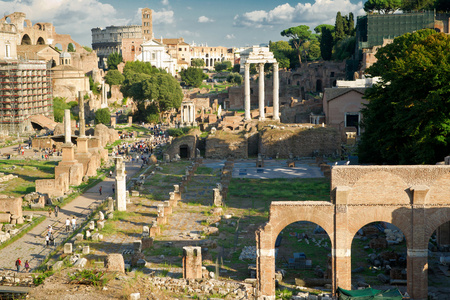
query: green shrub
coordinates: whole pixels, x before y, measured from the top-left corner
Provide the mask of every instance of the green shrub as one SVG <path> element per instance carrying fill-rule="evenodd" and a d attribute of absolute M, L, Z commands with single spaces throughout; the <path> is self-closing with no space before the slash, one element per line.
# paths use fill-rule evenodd
<path fill-rule="evenodd" d="M 105 276 L 105 272 L 94 270 L 85 269 L 81 271 L 76 271 L 75 273 L 69 274 L 71 273 L 68 274 L 70 282 L 70 283 L 77 284 L 81 284 L 98 286 L 102 287 L 102 286 L 106 285 L 109 280 L 109 278 Z"/>
<path fill-rule="evenodd" d="M 110 122 L 111 115 L 108 108 L 101 108 L 103 109 L 98 109 L 95 113 L 95 122 L 98 124 L 103 124 L 108 125 Z"/>
<path fill-rule="evenodd" d="M 43 273 L 36 276 L 34 275 L 32 275 L 33 279 L 33 282 L 36 286 L 42 284 L 45 280 L 48 277 L 53 275 L 54 273 L 54 271 L 47 271 Z"/>

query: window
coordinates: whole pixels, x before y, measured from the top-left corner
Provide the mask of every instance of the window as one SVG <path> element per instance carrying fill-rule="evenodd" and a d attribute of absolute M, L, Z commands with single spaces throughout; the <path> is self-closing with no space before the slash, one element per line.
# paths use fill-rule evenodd
<path fill-rule="evenodd" d="M 182 51 L 182 48 L 179 48 L 178 51 Z"/>
<path fill-rule="evenodd" d="M 156 55 L 153 51 L 152 56 L 152 60 L 155 60 L 156 59 Z"/>
<path fill-rule="evenodd" d="M 11 57 L 10 56 L 10 45 L 8 44 L 6 44 L 6 48 L 5 51 L 6 49 L 5 56 L 7 58 Z"/>
<path fill-rule="evenodd" d="M 345 127 L 355 127 L 357 130 L 357 135 L 361 134 L 360 133 L 360 129 L 359 125 L 360 121 L 360 114 L 356 112 L 357 113 L 352 113 L 348 112 L 346 113 L 345 114 Z"/>
<path fill-rule="evenodd" d="M 335 75 L 334 71 L 333 73 L 332 71 L 330 74 L 330 77 L 334 77 Z"/>

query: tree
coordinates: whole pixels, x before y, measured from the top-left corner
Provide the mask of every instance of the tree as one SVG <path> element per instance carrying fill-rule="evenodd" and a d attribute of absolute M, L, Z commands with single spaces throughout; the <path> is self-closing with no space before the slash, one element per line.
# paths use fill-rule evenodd
<path fill-rule="evenodd" d="M 368 0 L 364 5 L 364 11 L 371 13 L 376 12 L 384 14 L 394 13 L 402 7 L 402 1 L 405 1 L 403 0 Z"/>
<path fill-rule="evenodd" d="M 230 69 L 232 66 L 231 61 L 224 61 L 222 62 L 216 62 L 214 66 L 216 72 L 222 72 L 222 71 Z"/>
<path fill-rule="evenodd" d="M 203 73 L 202 69 L 197 68 L 193 67 L 190 67 L 180 72 L 181 80 L 185 82 L 187 85 L 195 87 L 199 87 L 202 83 L 202 81 L 208 77 L 207 74 Z"/>
<path fill-rule="evenodd" d="M 295 51 L 287 41 L 278 41 L 276 42 L 269 42 L 269 47 L 270 51 L 274 54 L 275 59 L 278 61 L 280 69 L 281 68 L 289 68 L 294 66 L 296 64 L 291 62 L 291 57 L 295 56 Z M 295 59 L 296 63 L 297 59 Z"/>
<path fill-rule="evenodd" d="M 242 80 L 242 76 L 238 73 L 231 72 L 227 77 L 227 82 L 237 85 L 238 85 L 242 84 L 243 78 Z"/>
<path fill-rule="evenodd" d="M 354 16 L 352 12 L 350 12 L 348 18 L 348 27 L 347 25 L 348 31 L 347 30 L 346 34 L 351 36 L 355 35 L 355 31 Z"/>
<path fill-rule="evenodd" d="M 107 61 L 108 69 L 111 70 L 115 70 L 117 69 L 117 65 L 121 63 L 123 60 L 122 56 L 121 54 L 117 52 L 113 52 L 108 56 Z"/>
<path fill-rule="evenodd" d="M 240 71 L 240 64 L 235 64 L 233 67 L 232 72 L 239 73 Z"/>
<path fill-rule="evenodd" d="M 450 1 L 446 0 L 436 0 L 435 7 L 436 11 L 439 12 L 445 12 L 450 11 Z"/>
<path fill-rule="evenodd" d="M 71 42 L 70 44 L 69 42 L 67 51 L 70 52 L 75 52 L 75 49 L 73 44 Z"/>
<path fill-rule="evenodd" d="M 117 70 L 111 70 L 107 72 L 105 76 L 105 82 L 110 85 L 121 85 L 125 79 L 124 75 Z"/>
<path fill-rule="evenodd" d="M 103 109 L 98 109 L 95 113 L 95 120 L 96 124 L 102 124 L 109 125 L 111 116 L 110 112 L 108 108 L 101 108 Z"/>
<path fill-rule="evenodd" d="M 342 16 L 340 12 L 337 12 L 335 23 L 335 39 L 336 43 L 345 38 L 345 28 L 344 24 L 345 20 Z"/>
<path fill-rule="evenodd" d="M 436 0 L 403 0 L 401 3 L 400 8 L 404 11 L 418 11 L 422 10 L 433 9 L 435 8 Z M 401 0 L 397 0 L 395 1 L 399 1 Z"/>
<path fill-rule="evenodd" d="M 366 71 L 372 76 L 381 76 L 381 82 L 366 90 L 365 96 L 369 104 L 362 110 L 363 116 L 362 124 L 365 131 L 359 146 L 359 155 L 362 162 L 386 163 L 391 164 L 434 164 L 450 153 L 450 84 L 450 52 L 441 50 L 450 48 L 450 36 L 430 29 L 424 29 L 412 33 L 408 33 L 394 39 L 393 43 L 379 49 L 376 54 L 377 62 Z"/>
<path fill-rule="evenodd" d="M 327 27 L 322 27 L 320 43 L 320 50 L 322 59 L 327 60 L 331 60 L 332 56 L 332 53 L 334 42 L 331 30 Z"/>
<path fill-rule="evenodd" d="M 283 36 L 290 38 L 294 46 L 294 47 L 297 51 L 299 62 L 301 65 L 301 50 L 300 48 L 301 44 L 311 36 L 311 31 L 310 31 L 308 26 L 304 25 L 299 25 L 301 26 L 292 27 L 284 30 L 280 33 L 282 37 Z"/>
<path fill-rule="evenodd" d="M 191 66 L 196 67 L 201 67 L 205 66 L 205 62 L 204 60 L 199 58 L 196 58 L 191 60 Z"/>
<path fill-rule="evenodd" d="M 60 97 L 55 97 L 53 100 L 53 106 L 54 116 L 54 120 L 57 122 L 63 122 L 64 118 L 64 110 L 66 109 L 70 109 L 70 105 L 69 105 L 64 101 L 67 99 Z"/>
<path fill-rule="evenodd" d="M 93 49 L 87 46 L 83 46 L 83 50 L 84 49 L 88 52 L 92 52 L 93 50 Z"/>
<path fill-rule="evenodd" d="M 153 74 L 164 72 L 166 71 L 164 71 L 152 66 L 149 62 L 135 61 L 130 61 L 126 63 L 124 67 L 123 73 L 127 78 L 127 74 L 134 73 L 138 73 L 150 75 Z"/>

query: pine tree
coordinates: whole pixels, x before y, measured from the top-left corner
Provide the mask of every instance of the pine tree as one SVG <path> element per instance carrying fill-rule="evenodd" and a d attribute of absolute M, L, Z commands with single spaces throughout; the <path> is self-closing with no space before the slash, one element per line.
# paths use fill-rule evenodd
<path fill-rule="evenodd" d="M 337 12 L 335 24 L 335 41 L 336 43 L 341 40 L 345 37 L 344 23 L 344 19 L 341 14 L 340 12 Z"/>
<path fill-rule="evenodd" d="M 332 56 L 333 43 L 333 39 L 331 30 L 329 28 L 323 27 L 321 32 L 320 47 L 320 48 L 322 59 L 327 60 L 331 60 Z"/>
<path fill-rule="evenodd" d="M 353 36 L 355 32 L 354 17 L 353 13 L 351 12 L 349 13 L 348 22 L 348 30 L 347 35 Z"/>

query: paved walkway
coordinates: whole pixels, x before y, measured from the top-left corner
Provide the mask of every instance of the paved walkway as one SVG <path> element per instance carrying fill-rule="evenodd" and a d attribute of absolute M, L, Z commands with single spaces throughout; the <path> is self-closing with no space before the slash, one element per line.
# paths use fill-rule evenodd
<path fill-rule="evenodd" d="M 49 224 L 53 226 L 56 245 L 60 244 L 71 232 L 65 232 L 65 220 L 75 215 L 78 225 L 84 222 L 90 212 L 105 200 L 107 196 L 112 196 L 112 185 L 115 179 L 107 177 L 106 179 L 79 196 L 63 207 L 57 217 L 53 214 L 49 219 L 47 212 L 24 211 L 24 215 L 33 214 L 34 216 L 39 215 L 46 215 L 47 219 L 30 231 L 17 241 L 0 250 L 0 270 L 15 270 L 15 260 L 20 257 L 22 264 L 22 271 L 25 260 L 29 261 L 31 269 L 33 269 L 40 265 L 55 248 L 55 246 L 46 247 L 45 242 L 45 235 Z M 140 170 L 140 164 L 126 163 L 126 167 L 128 178 L 131 178 L 134 174 Z M 99 194 L 99 187 L 102 186 L 102 195 Z"/>

